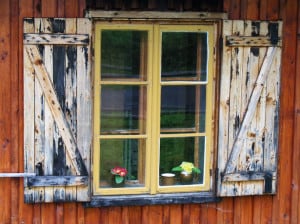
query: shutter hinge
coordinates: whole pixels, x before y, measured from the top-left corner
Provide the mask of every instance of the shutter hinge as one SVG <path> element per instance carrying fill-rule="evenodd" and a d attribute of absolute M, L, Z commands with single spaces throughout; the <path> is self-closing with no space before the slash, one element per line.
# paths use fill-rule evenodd
<path fill-rule="evenodd" d="M 36 174 L 34 173 L 0 173 L 0 178 L 11 178 L 15 177 L 13 178 L 17 177 L 17 178 L 21 177 L 26 178 L 24 177 L 29 177 L 36 176 Z"/>
<path fill-rule="evenodd" d="M 219 52 L 222 56 L 223 46 L 224 42 L 223 44 L 223 38 L 224 37 L 220 36 L 219 41 Z"/>

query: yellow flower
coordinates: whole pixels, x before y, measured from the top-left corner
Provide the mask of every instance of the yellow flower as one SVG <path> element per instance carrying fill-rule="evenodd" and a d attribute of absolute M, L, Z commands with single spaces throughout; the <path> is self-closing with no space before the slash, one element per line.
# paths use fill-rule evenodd
<path fill-rule="evenodd" d="M 194 167 L 193 163 L 189 162 L 182 162 L 180 166 L 183 170 L 189 173 L 191 173 L 192 172 Z"/>

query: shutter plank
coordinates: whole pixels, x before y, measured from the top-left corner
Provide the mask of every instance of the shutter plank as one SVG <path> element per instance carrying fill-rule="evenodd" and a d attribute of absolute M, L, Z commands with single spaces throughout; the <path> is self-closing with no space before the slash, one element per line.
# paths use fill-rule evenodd
<path fill-rule="evenodd" d="M 27 45 L 25 48 L 34 68 L 38 79 L 41 85 L 44 92 L 45 96 L 54 118 L 66 145 L 67 151 L 70 158 L 75 168 L 78 175 L 83 174 L 87 174 L 84 165 L 80 161 L 78 162 L 77 160 L 80 156 L 77 149 L 75 140 L 70 131 L 66 121 L 62 112 L 62 109 L 60 105 L 54 89 L 49 78 L 49 76 L 44 66 L 43 67 L 43 62 L 39 54 L 38 50 L 36 46 Z"/>
<path fill-rule="evenodd" d="M 53 118 L 48 104 L 45 104 L 45 155 L 44 174 L 45 176 L 49 175 L 53 175 L 53 150 L 54 142 L 55 123 Z M 53 47 L 50 45 L 45 45 L 44 48 L 44 53 L 43 58 L 45 62 L 45 67 L 48 71 L 50 80 L 53 82 Z M 53 194 L 54 190 L 53 187 L 49 187 L 45 188 L 45 202 L 52 202 L 53 200 Z M 43 30 L 43 32 L 50 32 L 50 29 L 45 29 L 47 30 Z M 46 27 L 50 27 L 50 25 L 48 21 L 44 21 L 48 23 L 47 24 Z M 39 24 L 36 24 L 36 27 L 39 27 Z M 39 23 L 43 22 L 39 19 Z"/>
<path fill-rule="evenodd" d="M 278 128 L 279 123 L 278 119 L 279 119 L 280 81 L 281 61 L 281 48 L 278 49 L 274 58 L 274 61 L 267 80 L 268 84 L 266 88 L 266 124 L 265 128 L 267 133 L 264 140 L 264 152 L 265 150 L 264 158 L 264 165 L 266 170 L 276 170 L 277 162 L 277 158 L 278 138 L 279 132 Z M 282 34 L 282 23 L 278 23 L 278 32 Z M 274 184 L 275 186 L 275 181 Z"/>
<path fill-rule="evenodd" d="M 87 165 L 87 170 L 90 171 L 90 157 L 92 137 L 92 95 L 91 91 L 92 87 L 91 85 L 92 81 L 91 72 L 91 65 L 86 62 L 90 61 L 90 46 L 77 46 L 77 110 L 77 125 L 78 129 L 77 134 L 77 144 L 83 159 Z M 77 33 L 90 33 L 92 29 L 90 21 L 85 19 L 77 19 Z M 89 188 L 77 187 L 77 201 L 85 201 L 89 196 L 90 192 Z"/>
<path fill-rule="evenodd" d="M 218 155 L 218 167 L 220 170 L 224 170 L 226 165 L 227 158 L 229 157 L 229 153 L 227 149 L 229 148 L 229 124 L 228 119 L 229 121 L 230 105 L 230 90 L 231 62 L 232 58 L 231 49 L 227 49 L 222 51 L 222 60 L 221 69 L 222 73 L 220 79 L 221 85 L 222 83 L 222 88 L 220 88 L 220 95 L 219 126 L 219 133 L 218 150 L 219 148 Z M 232 35 L 232 20 L 226 20 L 223 24 L 223 36 Z M 218 191 L 221 192 L 221 186 L 219 183 L 218 187 Z M 225 40 L 223 37 L 223 45 L 225 48 Z M 219 175 L 218 179 L 220 180 L 221 178 Z"/>
<path fill-rule="evenodd" d="M 26 130 L 24 133 L 24 171 L 27 173 L 35 173 L 34 162 L 34 105 L 34 101 L 31 99 L 34 99 L 34 87 L 35 79 L 34 70 L 31 65 L 31 63 L 25 51 L 24 53 L 24 86 L 26 90 L 24 93 L 24 108 L 24 130 Z M 33 189 L 29 189 L 27 188 L 24 192 L 24 200 L 27 201 L 33 202 L 34 197 L 34 193 Z M 24 24 L 24 31 L 33 31 L 33 26 L 31 22 L 25 19 Z M 24 185 L 27 186 L 27 180 L 28 179 L 24 178 Z"/>
<path fill-rule="evenodd" d="M 77 57 L 76 53 L 77 49 L 76 45 L 65 45 L 66 52 L 65 59 L 65 87 L 65 107 L 64 114 L 76 142 L 77 142 L 76 135 L 77 137 L 77 90 L 76 92 L 77 85 L 77 65 L 76 63 Z M 69 34 L 76 33 L 76 19 L 65 19 L 65 32 Z M 74 201 L 76 198 L 76 187 L 66 187 L 65 192 L 66 201 Z M 66 165 L 72 169 L 71 161 L 67 160 Z M 75 172 L 70 170 L 69 172 Z"/>

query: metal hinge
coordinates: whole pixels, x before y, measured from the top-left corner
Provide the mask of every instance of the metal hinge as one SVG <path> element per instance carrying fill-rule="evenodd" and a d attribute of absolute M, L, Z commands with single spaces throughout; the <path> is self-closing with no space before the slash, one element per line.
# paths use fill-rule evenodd
<path fill-rule="evenodd" d="M 26 177 L 30 177 L 35 176 L 37 175 L 34 173 L 0 173 L 0 178 L 6 178 L 15 177 L 13 178 L 18 177 L 18 178 L 20 177 L 24 177 L 22 178 Z"/>

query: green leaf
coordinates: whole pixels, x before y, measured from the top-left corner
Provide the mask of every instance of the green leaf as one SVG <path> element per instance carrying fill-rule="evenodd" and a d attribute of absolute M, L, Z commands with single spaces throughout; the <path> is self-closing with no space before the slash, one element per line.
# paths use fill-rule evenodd
<path fill-rule="evenodd" d="M 115 175 L 115 182 L 118 184 L 122 183 L 122 182 L 124 178 L 125 177 L 118 176 L 120 175 Z"/>
<path fill-rule="evenodd" d="M 172 168 L 172 171 L 176 171 L 175 172 L 177 171 L 180 172 L 184 170 L 179 166 Z"/>
<path fill-rule="evenodd" d="M 198 174 L 202 173 L 201 172 L 199 168 L 195 167 L 193 168 L 193 172 L 194 172 Z"/>

